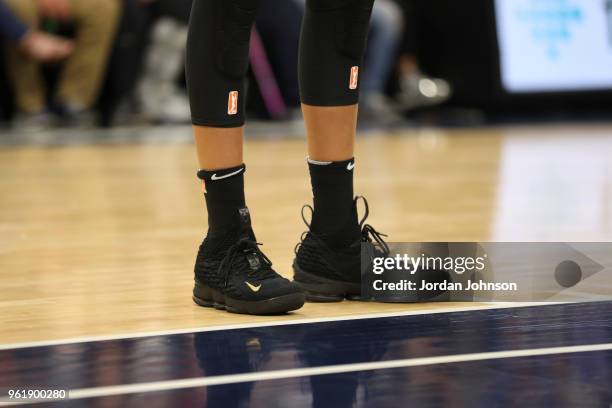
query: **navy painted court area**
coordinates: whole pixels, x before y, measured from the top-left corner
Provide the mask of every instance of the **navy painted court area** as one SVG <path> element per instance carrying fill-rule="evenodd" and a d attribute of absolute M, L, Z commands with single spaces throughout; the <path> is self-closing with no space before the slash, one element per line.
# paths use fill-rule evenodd
<path fill-rule="evenodd" d="M 243 328 L 10 349 L 0 350 L 0 388 L 33 388 L 44 386 L 70 390 L 71 400 L 42 404 L 46 406 L 146 406 L 151 407 L 180 406 L 229 407 L 250 405 L 255 407 L 452 406 L 500 406 L 609 407 L 612 401 L 612 302 L 587 303 L 508 308 Z"/>

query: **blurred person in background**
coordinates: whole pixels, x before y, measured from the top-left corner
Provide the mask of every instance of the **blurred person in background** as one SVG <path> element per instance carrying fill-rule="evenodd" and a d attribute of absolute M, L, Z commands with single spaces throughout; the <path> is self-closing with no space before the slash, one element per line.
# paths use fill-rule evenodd
<path fill-rule="evenodd" d="M 143 114 L 156 123 L 188 123 L 190 119 L 189 106 L 185 89 L 179 86 L 179 78 L 183 76 L 184 66 L 184 50 L 187 37 L 187 26 L 188 18 L 184 20 L 178 20 L 167 17 L 162 17 L 152 25 L 149 45 L 144 57 L 143 71 L 136 91 L 136 100 Z M 177 2 L 177 0 L 164 0 L 168 2 Z M 186 8 L 186 17 L 189 13 L 189 8 Z"/>
<path fill-rule="evenodd" d="M 363 92 L 360 102 L 361 116 L 364 120 L 386 125 L 398 124 L 402 122 L 404 112 L 445 102 L 450 97 L 451 91 L 449 83 L 442 79 L 430 78 L 421 71 L 417 56 L 419 44 L 420 30 L 418 22 L 421 11 L 419 0 L 377 0 L 374 5 L 365 64 L 366 68 L 363 81 Z M 387 96 L 387 86 L 392 75 L 397 75 L 399 90 L 393 98 Z"/>
<path fill-rule="evenodd" d="M 423 11 L 422 0 L 394 0 L 403 10 L 405 25 L 404 36 L 397 65 L 397 70 L 399 82 L 399 91 L 396 97 L 403 110 L 410 110 L 440 104 L 449 99 L 452 91 L 449 83 L 443 79 L 429 77 L 421 71 L 418 56 L 422 28 L 419 24 Z"/>
<path fill-rule="evenodd" d="M 7 6 L 3 0 L 0 0 L 0 42 L 8 42 L 33 59 L 40 62 L 49 62 L 64 59 L 72 53 L 73 47 L 72 42 L 67 40 L 38 31 L 29 29 Z M 8 95 L 4 88 L 8 88 L 5 76 L 3 55 L 0 52 L 0 84 L 3 88 L 0 94 L 0 121 L 7 118 L 8 110 L 3 104 L 7 101 Z"/>
<path fill-rule="evenodd" d="M 143 43 L 146 44 L 142 72 L 136 91 L 136 100 L 143 114 L 155 122 L 162 123 L 188 123 L 190 119 L 189 106 L 185 90 L 179 86 L 179 80 L 182 76 L 184 71 L 184 51 L 187 38 L 187 28 L 191 7 L 191 0 L 137 0 L 141 5 L 140 9 L 143 14 L 145 29 Z"/>
<path fill-rule="evenodd" d="M 28 46 L 13 44 L 8 46 L 8 68 L 14 87 L 19 115 L 19 124 L 23 127 L 43 127 L 51 124 L 50 112 L 56 113 L 64 119 L 66 124 L 78 124 L 86 118 L 95 101 L 103 79 L 109 52 L 111 48 L 120 11 L 118 0 L 4 0 L 6 5 L 25 25 L 28 31 L 47 40 L 47 45 L 40 47 L 42 40 L 38 39 L 36 49 L 62 48 L 62 51 L 54 51 L 53 58 L 42 58 Z M 39 64 L 60 57 L 67 58 L 61 69 L 56 91 L 52 98 L 51 106 L 47 105 L 46 88 Z M 44 24 L 53 25 L 72 24 L 75 29 L 75 40 L 67 43 L 55 37 L 37 33 Z M 49 41 L 53 41 L 55 46 L 48 45 Z"/>
<path fill-rule="evenodd" d="M 405 29 L 405 22 L 401 7 L 392 0 L 376 0 L 373 7 L 365 63 L 366 68 L 364 73 L 362 93 L 360 100 L 360 112 L 363 119 L 369 121 L 374 121 L 384 124 L 393 124 L 401 122 L 402 118 L 397 105 L 385 93 L 388 81 L 393 70 L 399 48 L 401 44 Z"/>
<path fill-rule="evenodd" d="M 103 126 L 111 126 L 117 113 L 140 114 L 145 120 L 157 123 L 177 123 L 189 121 L 189 109 L 185 90 L 180 87 L 180 80 L 183 76 L 184 56 L 187 28 L 192 0 L 122 0 L 123 12 L 115 44 L 111 56 L 107 76 L 99 103 Z"/>
<path fill-rule="evenodd" d="M 67 57 L 72 53 L 74 46 L 72 41 L 36 30 L 29 27 L 12 12 L 7 6 L 3 0 L 0 0 L 0 34 L 14 46 L 30 58 L 39 62 L 49 62 L 61 60 Z"/>

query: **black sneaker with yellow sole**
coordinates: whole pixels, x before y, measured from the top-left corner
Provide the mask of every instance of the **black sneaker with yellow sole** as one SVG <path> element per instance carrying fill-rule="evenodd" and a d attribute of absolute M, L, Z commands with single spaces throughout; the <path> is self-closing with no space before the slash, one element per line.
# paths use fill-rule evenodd
<path fill-rule="evenodd" d="M 245 207 L 238 210 L 241 224 L 235 231 L 228 231 L 224 237 L 206 237 L 199 249 L 195 266 L 195 286 L 193 292 L 193 299 L 199 306 L 212 307 L 234 313 L 258 315 L 283 314 L 301 308 L 305 300 L 304 293 L 298 285 L 282 277 L 272 269 L 272 264 L 259 247 L 251 227 L 249 210 Z"/>
<path fill-rule="evenodd" d="M 310 224 L 304 215 L 305 208 L 313 212 L 311 205 L 305 205 L 302 210 L 302 217 L 309 229 L 302 236 L 301 242 L 296 246 L 295 252 L 296 256 L 293 263 L 294 280 L 305 292 L 307 301 L 316 302 L 337 302 L 345 299 L 354 300 L 363 300 L 361 296 L 361 250 L 362 244 L 370 246 L 369 252 L 378 256 L 386 256 L 390 250 L 382 238 L 386 235 L 377 232 L 370 224 L 364 224 L 369 214 L 369 207 L 367 201 L 364 197 L 355 197 L 352 209 L 357 213 L 357 201 L 362 200 L 365 206 L 365 213 L 359 224 L 361 236 L 351 244 L 344 248 L 334 249 L 329 246 L 323 238 L 312 232 Z"/>

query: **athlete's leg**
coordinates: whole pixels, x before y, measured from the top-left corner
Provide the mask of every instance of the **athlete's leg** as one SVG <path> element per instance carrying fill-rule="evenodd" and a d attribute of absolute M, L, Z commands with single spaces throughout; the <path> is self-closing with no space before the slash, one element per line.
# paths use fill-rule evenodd
<path fill-rule="evenodd" d="M 354 240 L 359 232 L 356 217 L 351 211 L 353 198 L 352 175 L 359 91 L 359 73 L 365 48 L 370 16 L 374 0 L 307 0 L 300 46 L 299 73 L 302 104 L 307 131 L 311 175 L 313 186 L 315 212 L 313 220 L 313 229 L 328 237 L 328 241 L 335 246 L 343 246 Z"/>
<path fill-rule="evenodd" d="M 353 158 L 357 118 L 357 105 L 353 105 L 333 107 L 325 107 L 302 104 L 302 110 L 307 130 L 308 150 L 308 155 L 310 159 L 323 162 L 328 161 L 343 161 Z"/>
<path fill-rule="evenodd" d="M 209 224 L 207 236 L 200 248 L 196 261 L 194 299 L 201 306 L 213 306 L 235 312 L 255 314 L 281 313 L 299 308 L 303 303 L 303 295 L 299 288 L 274 272 L 269 261 L 258 248 L 251 226 L 249 212 L 245 205 L 244 188 L 244 167 L 242 153 L 242 141 L 244 120 L 245 78 L 247 72 L 250 33 L 258 6 L 259 0 L 195 0 L 192 8 L 187 49 L 187 81 L 200 169 L 198 176 L 204 184 Z"/>
<path fill-rule="evenodd" d="M 220 128 L 200 126 L 193 125 L 193 127 L 196 144 L 198 160 L 201 169 L 215 170 L 239 166 L 243 163 L 243 133 L 244 127 L 232 128 Z"/>
<path fill-rule="evenodd" d="M 242 150 L 242 143 L 244 119 L 245 80 L 248 64 L 248 49 L 251 29 L 255 16 L 259 0 L 224 1 L 212 0 L 195 0 L 192 9 L 187 48 L 187 77 L 199 164 L 202 169 L 215 170 L 239 166 L 243 163 Z"/>
<path fill-rule="evenodd" d="M 358 109 L 359 85 L 359 74 L 364 53 L 370 17 L 374 0 L 307 0 L 301 38 L 299 72 L 302 103 L 308 138 L 309 166 L 313 191 L 314 209 L 309 233 L 302 242 L 294 264 L 296 281 L 309 291 L 311 300 L 340 300 L 346 296 L 357 296 L 360 292 L 359 248 L 361 240 L 369 230 L 362 228 L 357 219 L 356 202 L 353 196 L 354 144 Z"/>
<path fill-rule="evenodd" d="M 308 134 L 309 154 L 313 160 L 324 161 L 346 160 L 352 158 L 357 116 L 357 107 L 359 92 L 359 71 L 361 67 L 371 12 L 374 0 L 307 0 L 301 39 L 299 68 L 301 95 Z"/>

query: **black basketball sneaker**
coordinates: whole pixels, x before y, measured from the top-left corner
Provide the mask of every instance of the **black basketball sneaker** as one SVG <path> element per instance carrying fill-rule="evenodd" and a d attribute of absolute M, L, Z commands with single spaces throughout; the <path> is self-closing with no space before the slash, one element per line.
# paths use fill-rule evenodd
<path fill-rule="evenodd" d="M 313 302 L 336 302 L 344 299 L 361 300 L 361 244 L 370 245 L 369 252 L 378 256 L 385 256 L 389 253 L 389 249 L 382 237 L 386 235 L 377 232 L 370 224 L 364 224 L 369 214 L 369 207 L 366 199 L 360 196 L 355 198 L 353 204 L 353 211 L 357 212 L 357 203 L 361 199 L 365 206 L 365 213 L 359 224 L 361 236 L 350 245 L 341 249 L 331 249 L 321 237 L 312 232 L 310 224 L 304 215 L 304 210 L 309 208 L 312 213 L 314 209 L 309 205 L 305 205 L 302 210 L 302 217 L 309 230 L 304 233 L 295 250 L 296 256 L 293 263 L 294 275 L 294 281 L 306 292 L 306 300 Z"/>
<path fill-rule="evenodd" d="M 199 248 L 195 266 L 195 285 L 192 298 L 199 306 L 213 307 L 235 313 L 259 315 L 280 314 L 301 308 L 305 300 L 304 294 L 299 286 L 276 273 L 272 268 L 272 263 L 260 249 L 251 226 L 249 210 L 245 207 L 239 209 L 240 227 L 234 232 L 229 232 L 223 239 L 207 237 Z"/>

